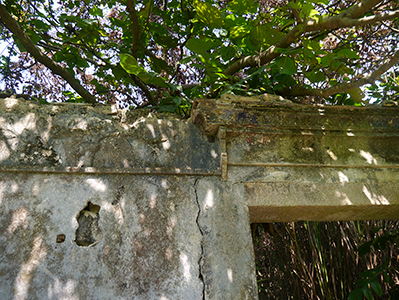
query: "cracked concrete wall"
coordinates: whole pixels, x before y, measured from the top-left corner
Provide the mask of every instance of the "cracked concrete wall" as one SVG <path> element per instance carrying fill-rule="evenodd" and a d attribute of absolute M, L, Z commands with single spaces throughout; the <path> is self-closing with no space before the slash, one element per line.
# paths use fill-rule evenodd
<path fill-rule="evenodd" d="M 399 191 L 397 187 L 399 183 L 399 107 L 390 102 L 391 106 L 372 106 L 362 107 L 340 106 L 311 106 L 275 101 L 265 101 L 262 96 L 252 97 L 226 95 L 219 100 L 197 99 L 193 106 L 192 119 L 200 124 L 206 134 L 219 134 L 222 160 L 222 178 L 228 182 L 243 185 L 244 193 L 243 198 L 248 206 L 251 222 L 258 223 L 272 222 L 317 221 L 363 220 L 396 219 L 399 214 Z"/>
<path fill-rule="evenodd" d="M 220 182 L 220 156 L 217 143 L 202 135 L 194 125 L 165 116 L 159 117 L 146 111 L 117 112 L 106 106 L 56 104 L 44 105 L 20 99 L 9 98 L 0 100 L 0 294 L 3 299 L 257 299 L 254 259 L 250 234 L 248 209 L 243 199 L 244 191 L 241 185 Z"/>
<path fill-rule="evenodd" d="M 205 299 L 257 299 L 257 285 L 254 276 L 251 276 L 255 267 L 253 253 L 253 245 L 248 239 L 251 235 L 250 229 L 247 225 L 249 222 L 249 217 L 248 208 L 246 204 L 242 184 L 229 182 L 229 183 L 222 182 L 220 178 L 212 178 L 208 177 L 198 180 L 195 185 L 200 209 L 198 221 L 200 228 L 204 238 L 203 243 L 203 253 L 200 264 L 201 268 L 201 272 L 205 283 L 204 289 Z"/>

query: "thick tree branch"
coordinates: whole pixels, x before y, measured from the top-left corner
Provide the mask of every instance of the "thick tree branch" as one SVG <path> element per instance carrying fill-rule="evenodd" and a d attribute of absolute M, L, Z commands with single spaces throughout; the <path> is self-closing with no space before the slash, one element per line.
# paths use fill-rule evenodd
<path fill-rule="evenodd" d="M 392 19 L 398 16 L 396 11 L 391 13 L 358 19 L 361 16 L 370 10 L 382 0 L 363 0 L 362 2 L 351 7 L 345 11 L 335 16 L 329 17 L 319 21 L 315 19 L 311 19 L 302 24 L 298 24 L 275 45 L 270 47 L 265 51 L 258 55 L 247 56 L 237 61 L 228 67 L 224 72 L 225 75 L 232 75 L 237 72 L 246 67 L 254 67 L 260 64 L 266 64 L 281 55 L 276 50 L 276 48 L 287 48 L 299 38 L 303 33 L 348 27 L 369 24 L 384 20 Z"/>
<path fill-rule="evenodd" d="M 301 18 L 298 10 L 291 7 L 290 8 L 291 10 L 293 15 L 297 22 L 299 24 L 303 23 L 303 22 L 302 18 Z M 292 2 L 294 1 L 290 1 L 288 2 Z M 295 1 L 294 2 L 295 4 Z"/>
<path fill-rule="evenodd" d="M 81 95 L 84 100 L 89 103 L 96 103 L 95 97 L 85 89 L 75 77 L 66 69 L 62 67 L 41 52 L 35 45 L 27 34 L 23 30 L 18 23 L 8 12 L 4 6 L 0 4 L 0 16 L 2 21 L 7 27 L 18 38 L 29 53 L 38 61 L 50 69 L 53 73 L 58 75 L 65 79 L 78 94 Z"/>
<path fill-rule="evenodd" d="M 350 27 L 357 26 L 361 26 L 369 24 L 373 24 L 381 21 L 390 20 L 399 17 L 399 11 L 395 11 L 377 15 L 375 15 L 358 19 L 349 18 L 344 15 L 339 15 L 327 18 L 319 23 L 315 20 L 311 20 L 307 22 L 307 25 L 305 29 L 306 32 L 319 31 L 329 29 L 345 28 Z"/>
<path fill-rule="evenodd" d="M 131 77 L 134 82 L 145 94 L 148 100 L 151 104 L 155 106 L 159 104 L 157 102 L 156 100 L 151 93 L 151 92 L 143 81 L 137 76 L 133 74 L 131 74 Z"/>
<path fill-rule="evenodd" d="M 138 54 L 139 44 L 139 37 L 140 31 L 139 24 L 136 11 L 135 9 L 135 5 L 134 0 L 127 0 L 127 10 L 130 16 L 130 18 L 132 22 L 133 32 L 133 38 L 132 49 L 131 47 L 133 57 L 137 58 Z"/>
<path fill-rule="evenodd" d="M 139 39 L 140 31 L 139 24 L 136 11 L 135 8 L 135 4 L 134 0 L 127 0 L 127 10 L 130 16 L 131 22 L 132 20 L 133 34 L 133 40 L 131 49 L 132 53 L 132 56 L 136 58 L 138 57 L 139 43 Z M 151 93 L 147 86 L 140 78 L 135 75 L 132 74 L 131 77 L 136 85 L 143 91 L 146 96 L 148 100 L 152 105 L 156 105 L 158 104 L 156 100 Z"/>
<path fill-rule="evenodd" d="M 326 89 L 319 89 L 309 90 L 305 88 L 297 88 L 285 89 L 280 92 L 285 96 L 319 96 L 326 97 L 345 91 L 353 89 L 358 88 L 366 84 L 371 84 L 375 83 L 375 81 L 380 79 L 381 75 L 387 71 L 396 64 L 399 60 L 399 49 L 386 63 L 382 65 L 370 74 L 351 82 L 341 83 Z"/>

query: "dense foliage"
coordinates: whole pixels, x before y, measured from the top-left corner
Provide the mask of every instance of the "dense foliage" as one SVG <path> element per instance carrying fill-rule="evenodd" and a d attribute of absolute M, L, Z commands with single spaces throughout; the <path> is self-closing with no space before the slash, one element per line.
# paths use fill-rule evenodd
<path fill-rule="evenodd" d="M 257 266 L 257 275 L 260 299 L 346 299 L 350 300 L 399 299 L 398 270 L 399 266 L 398 255 L 399 221 L 382 220 L 378 221 L 313 222 L 253 224 L 254 244 Z"/>
<path fill-rule="evenodd" d="M 359 104 L 382 95 L 397 99 L 399 91 L 398 67 L 399 1 L 375 0 L 318 0 L 314 1 L 298 0 L 171 0 L 154 1 L 116 0 L 107 1 L 91 0 L 78 1 L 68 0 L 0 0 L 0 12 L 1 38 L 9 44 L 0 57 L 0 76 L 4 86 L 36 97 L 60 101 L 117 102 L 123 107 L 155 106 L 160 110 L 187 115 L 194 97 L 218 97 L 225 93 L 252 95 L 264 93 L 278 94 L 303 103 L 314 102 L 336 104 Z"/>

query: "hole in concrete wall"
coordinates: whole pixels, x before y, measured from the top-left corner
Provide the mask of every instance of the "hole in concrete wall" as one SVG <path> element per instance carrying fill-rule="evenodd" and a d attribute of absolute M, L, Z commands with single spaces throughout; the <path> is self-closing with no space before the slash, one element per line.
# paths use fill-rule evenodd
<path fill-rule="evenodd" d="M 78 246 L 91 246 L 97 244 L 101 240 L 102 236 L 102 231 L 99 226 L 99 222 L 100 218 L 99 213 L 101 206 L 93 204 L 89 201 L 86 206 L 81 210 L 77 216 L 77 220 L 79 225 L 76 231 L 76 236 L 75 241 Z"/>
<path fill-rule="evenodd" d="M 65 234 L 58 234 L 57 236 L 56 243 L 62 243 L 64 242 L 66 237 Z"/>

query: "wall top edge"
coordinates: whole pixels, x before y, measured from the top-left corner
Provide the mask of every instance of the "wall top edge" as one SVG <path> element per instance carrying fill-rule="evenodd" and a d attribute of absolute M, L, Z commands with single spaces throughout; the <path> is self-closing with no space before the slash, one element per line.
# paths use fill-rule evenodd
<path fill-rule="evenodd" d="M 224 125 L 228 127 L 254 129 L 259 128 L 276 131 L 286 130 L 297 131 L 307 130 L 312 131 L 344 131 L 371 132 L 375 134 L 399 134 L 399 108 L 394 100 L 385 104 L 390 106 L 377 106 L 373 105 L 364 107 L 344 106 L 338 106 L 304 105 L 293 103 L 285 99 L 276 99 L 280 96 L 273 95 L 249 97 L 229 96 L 219 99 L 195 99 L 192 110 L 191 121 L 200 126 L 206 135 L 216 135 L 219 126 Z"/>

